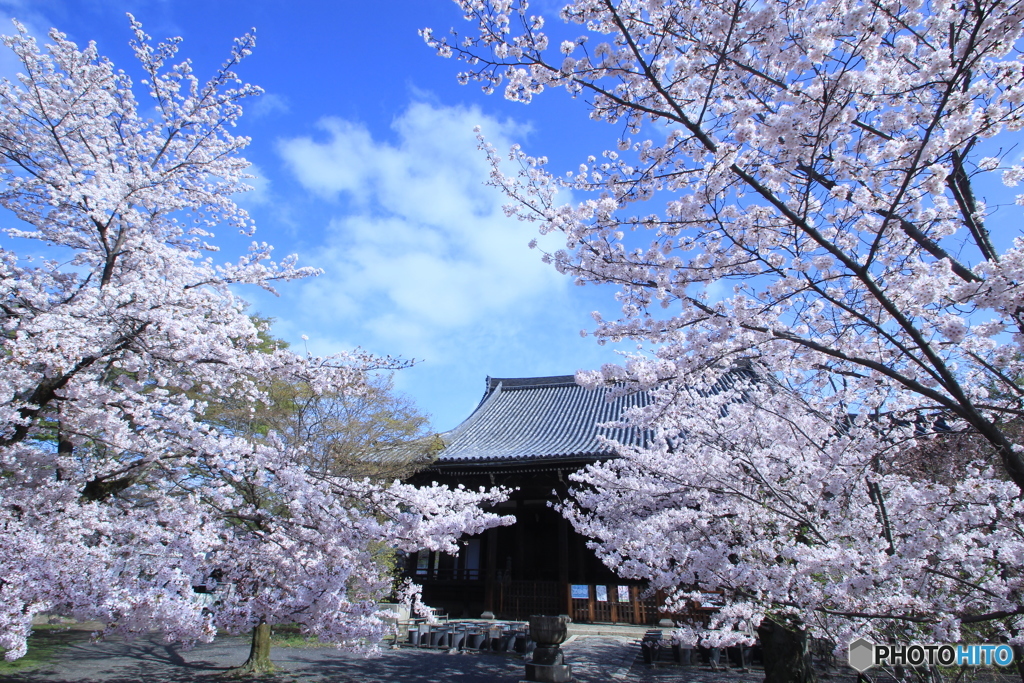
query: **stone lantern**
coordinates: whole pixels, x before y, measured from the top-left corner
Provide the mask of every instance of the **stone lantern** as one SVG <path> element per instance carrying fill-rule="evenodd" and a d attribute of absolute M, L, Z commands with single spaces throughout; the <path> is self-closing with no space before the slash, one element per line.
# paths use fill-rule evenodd
<path fill-rule="evenodd" d="M 566 640 L 568 616 L 546 616 L 534 615 L 529 618 L 531 639 L 537 643 L 532 662 L 526 664 L 526 681 L 544 683 L 574 683 L 575 679 L 572 677 L 571 666 L 564 663 L 564 655 L 558 646 Z"/>

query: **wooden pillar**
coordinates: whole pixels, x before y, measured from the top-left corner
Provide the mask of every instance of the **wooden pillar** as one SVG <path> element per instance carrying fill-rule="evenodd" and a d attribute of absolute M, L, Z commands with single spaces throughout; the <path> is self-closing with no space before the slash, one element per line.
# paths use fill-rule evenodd
<path fill-rule="evenodd" d="M 588 558 L 588 550 L 585 546 L 583 538 L 577 535 L 573 541 L 573 548 L 574 562 L 577 575 L 576 580 L 580 583 L 584 584 L 589 583 Z"/>
<path fill-rule="evenodd" d="M 485 611 L 495 612 L 495 603 L 494 597 L 497 559 L 498 532 L 498 528 L 494 527 L 487 530 L 487 560 L 485 572 Z"/>
<path fill-rule="evenodd" d="M 517 521 L 513 527 L 515 535 L 515 542 L 512 555 L 513 559 L 512 567 L 514 571 L 512 577 L 506 577 L 506 580 L 514 578 L 521 580 L 535 580 L 536 577 L 527 575 L 524 559 L 527 524 L 533 529 L 533 520 L 525 520 L 526 507 L 523 500 L 515 500 L 514 513 Z"/>
<path fill-rule="evenodd" d="M 607 586 L 610 609 L 610 618 L 613 623 L 617 623 L 619 621 L 618 614 L 618 601 L 617 586 Z M 612 588 L 617 589 L 613 592 Z"/>
<path fill-rule="evenodd" d="M 563 603 L 566 609 L 565 613 L 571 617 L 573 617 L 570 579 L 569 578 L 569 536 L 568 529 L 569 523 L 563 516 L 559 516 L 558 533 L 558 578 L 563 594 Z"/>
<path fill-rule="evenodd" d="M 588 619 L 590 623 L 594 623 L 595 619 L 596 585 L 588 585 Z"/>
<path fill-rule="evenodd" d="M 638 625 L 642 625 L 646 624 L 646 616 L 642 609 L 642 604 L 638 597 L 639 593 L 639 587 L 635 586 L 631 586 L 629 589 L 633 604 L 634 610 L 634 624 Z"/>

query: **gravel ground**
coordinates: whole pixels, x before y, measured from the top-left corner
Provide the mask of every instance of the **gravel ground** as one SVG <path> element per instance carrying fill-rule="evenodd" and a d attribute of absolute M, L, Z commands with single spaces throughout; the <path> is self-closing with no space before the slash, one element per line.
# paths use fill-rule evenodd
<path fill-rule="evenodd" d="M 213 683 L 225 671 L 244 662 L 248 652 L 248 639 L 236 637 L 223 637 L 187 652 L 162 642 L 158 637 L 142 638 L 129 642 L 108 641 L 93 643 L 71 633 L 71 643 L 56 654 L 50 662 L 32 671 L 6 676 L 5 683 Z M 385 650 L 380 657 L 367 658 L 326 647 L 274 647 L 271 658 L 282 671 L 264 679 L 276 683 L 432 683 L 436 682 L 475 683 L 514 683 L 524 678 L 524 661 L 519 655 L 478 653 L 450 654 L 445 652 L 410 648 Z M 622 636 L 586 635 L 574 637 L 562 647 L 579 683 L 674 681 L 752 683 L 763 681 L 763 673 L 714 673 L 704 667 L 649 668 L 643 664 L 636 639 Z"/>
<path fill-rule="evenodd" d="M 157 635 L 128 642 L 113 640 L 92 643 L 85 633 L 72 631 L 48 636 L 66 639 L 67 644 L 46 663 L 31 671 L 0 676 L 3 683 L 220 683 L 224 672 L 243 663 L 248 654 L 248 638 L 222 637 L 189 651 L 162 642 Z M 369 658 L 339 651 L 331 647 L 273 647 L 272 659 L 281 671 L 259 680 L 271 683 L 516 683 L 525 677 L 524 661 L 521 655 L 469 652 L 452 654 L 442 651 L 410 648 L 385 649 L 379 657 Z M 574 635 L 562 647 L 577 683 L 761 683 L 765 674 L 758 667 L 745 672 L 734 669 L 712 671 L 708 666 L 644 665 L 637 637 L 606 634 Z M 820 683 L 854 683 L 857 677 L 851 668 L 819 672 Z M 977 680 L 1012 683 L 1020 678 L 986 669 Z"/>

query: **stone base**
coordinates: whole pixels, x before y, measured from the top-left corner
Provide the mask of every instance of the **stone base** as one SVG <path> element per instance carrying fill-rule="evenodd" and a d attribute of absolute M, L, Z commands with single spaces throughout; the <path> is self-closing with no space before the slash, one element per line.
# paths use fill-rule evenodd
<path fill-rule="evenodd" d="M 571 665 L 561 664 L 546 665 L 540 664 L 526 663 L 526 681 L 521 683 L 574 683 L 576 679 L 572 678 Z"/>

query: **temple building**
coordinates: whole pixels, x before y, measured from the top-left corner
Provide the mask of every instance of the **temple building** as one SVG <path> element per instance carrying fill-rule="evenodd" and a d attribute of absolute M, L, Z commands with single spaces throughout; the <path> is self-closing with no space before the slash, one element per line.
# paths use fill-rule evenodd
<path fill-rule="evenodd" d="M 586 542 L 550 504 L 566 498 L 570 474 L 587 465 L 614 456 L 610 448 L 599 440 L 599 435 L 627 443 L 640 444 L 646 435 L 635 430 L 599 428 L 599 424 L 616 420 L 625 408 L 650 402 L 646 392 L 610 398 L 609 389 L 586 389 L 577 385 L 572 375 L 529 378 L 488 378 L 483 398 L 470 416 L 456 428 L 442 436 L 446 446 L 431 466 L 417 474 L 412 481 L 476 487 L 504 486 L 514 490 L 510 499 L 496 508 L 499 513 L 515 515 L 515 525 L 491 529 L 478 536 L 463 538 L 458 557 L 424 551 L 410 557 L 406 572 L 424 587 L 423 602 L 456 617 L 477 617 L 488 611 L 500 619 L 524 619 L 533 614 L 569 614 L 576 621 L 602 621 L 646 624 L 658 621 L 654 600 L 641 598 L 642 585 L 619 578 L 599 561 Z"/>

